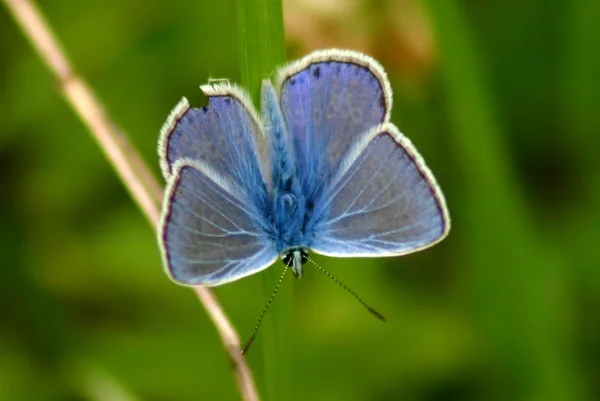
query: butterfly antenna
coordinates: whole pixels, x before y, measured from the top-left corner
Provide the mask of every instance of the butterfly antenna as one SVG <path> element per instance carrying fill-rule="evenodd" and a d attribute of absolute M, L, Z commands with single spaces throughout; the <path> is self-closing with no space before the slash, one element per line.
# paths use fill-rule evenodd
<path fill-rule="evenodd" d="M 277 283 L 272 294 L 263 310 L 260 315 L 253 331 L 249 339 L 244 347 L 242 351 L 242 355 L 245 355 L 248 351 L 254 340 L 261 323 L 267 311 L 271 305 L 287 272 L 289 266 L 285 265 L 284 270 Z"/>
<path fill-rule="evenodd" d="M 332 275 L 322 267 L 312 260 L 313 259 L 308 258 L 308 262 L 309 261 L 314 265 L 323 273 L 329 278 L 341 287 L 350 294 L 361 304 L 370 312 L 375 316 L 381 320 L 385 322 L 387 321 L 385 317 L 367 304 L 353 291 L 347 287 L 340 281 Z"/>

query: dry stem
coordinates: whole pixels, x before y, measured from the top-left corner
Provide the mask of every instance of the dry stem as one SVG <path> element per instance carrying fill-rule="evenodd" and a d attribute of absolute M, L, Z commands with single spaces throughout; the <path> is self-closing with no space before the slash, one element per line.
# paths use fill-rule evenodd
<path fill-rule="evenodd" d="M 35 4 L 29 0 L 4 0 L 9 10 L 41 58 L 57 79 L 64 96 L 95 138 L 132 196 L 156 230 L 159 222 L 162 191 L 159 185 L 127 138 L 112 121 L 84 80 L 73 71 L 69 61 L 59 46 L 56 39 Z M 232 362 L 234 372 L 243 400 L 254 401 L 259 399 L 248 364 L 241 354 L 239 338 L 213 293 L 207 288 L 195 287 L 194 290 L 216 327 Z"/>

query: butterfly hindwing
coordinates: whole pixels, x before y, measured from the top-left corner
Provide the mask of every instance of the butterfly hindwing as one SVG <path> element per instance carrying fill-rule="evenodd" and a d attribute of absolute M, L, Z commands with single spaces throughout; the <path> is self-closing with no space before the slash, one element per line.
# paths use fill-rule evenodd
<path fill-rule="evenodd" d="M 176 281 L 183 284 L 213 286 L 236 280 L 264 269 L 273 263 L 278 256 L 271 241 L 265 236 L 268 223 L 265 219 L 265 211 L 255 206 L 235 184 L 202 163 L 183 158 L 174 165 L 174 174 L 167 189 L 159 236 L 163 259 L 168 274 Z"/>
<path fill-rule="evenodd" d="M 278 84 L 281 108 L 288 132 L 294 139 L 294 147 L 299 168 L 298 175 L 304 191 L 309 197 L 323 189 L 320 184 L 328 180 L 335 171 L 342 156 L 364 133 L 381 123 L 388 121 L 392 102 L 391 90 L 383 68 L 374 60 L 359 53 L 343 50 L 327 50 L 314 52 L 306 57 L 281 69 L 278 75 Z"/>
<path fill-rule="evenodd" d="M 390 256 L 406 254 L 431 246 L 443 239 L 449 230 L 450 222 L 443 196 L 433 176 L 410 141 L 400 133 L 394 125 L 387 123 L 369 132 L 345 155 L 338 171 L 315 207 L 313 222 L 314 241 L 311 246 L 312 250 L 325 255 L 345 257 L 356 256 Z"/>

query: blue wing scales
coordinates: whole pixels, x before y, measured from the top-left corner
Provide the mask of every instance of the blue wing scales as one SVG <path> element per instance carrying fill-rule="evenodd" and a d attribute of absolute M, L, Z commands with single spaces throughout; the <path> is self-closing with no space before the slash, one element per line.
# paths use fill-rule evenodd
<path fill-rule="evenodd" d="M 278 255 L 274 248 L 272 239 L 268 237 L 269 225 L 264 213 L 245 197 L 244 193 L 236 184 L 225 179 L 206 165 L 184 158 L 175 164 L 174 174 L 166 193 L 159 239 L 167 272 L 175 281 L 183 284 L 213 286 L 233 281 L 267 268 L 277 259 Z"/>
<path fill-rule="evenodd" d="M 450 221 L 443 196 L 433 176 L 412 144 L 393 125 L 388 123 L 367 133 L 344 158 L 337 173 L 329 187 L 318 200 L 310 229 L 315 234 L 310 249 L 321 254 L 344 257 L 391 256 L 411 253 L 433 245 L 445 237 L 450 227 Z"/>
<path fill-rule="evenodd" d="M 233 85 L 227 84 L 217 84 L 201 86 L 210 103 L 200 108 L 191 108 L 185 98 L 174 108 L 162 129 L 159 144 L 159 156 L 162 173 L 166 180 L 170 179 L 174 172 L 174 165 L 178 160 L 186 158 L 201 161 L 219 173 L 223 178 L 232 180 L 244 189 L 268 185 L 270 181 L 266 140 L 256 112 L 245 92 Z"/>
<path fill-rule="evenodd" d="M 356 52 L 335 49 L 315 52 L 297 62 L 291 64 L 279 71 L 278 82 L 281 109 L 288 131 L 293 138 L 297 164 L 302 167 L 297 171 L 304 193 L 310 198 L 322 190 L 322 184 L 330 179 L 338 167 L 339 161 L 352 145 L 365 133 L 379 124 L 389 121 L 392 98 L 390 86 L 383 69 L 375 60 Z"/>

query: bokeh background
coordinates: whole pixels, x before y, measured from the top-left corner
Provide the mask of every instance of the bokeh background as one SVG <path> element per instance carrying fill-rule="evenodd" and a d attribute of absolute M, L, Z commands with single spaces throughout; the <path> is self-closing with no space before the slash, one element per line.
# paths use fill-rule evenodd
<path fill-rule="evenodd" d="M 383 325 L 327 278 L 309 267 L 300 282 L 289 277 L 281 291 L 293 291 L 291 362 L 294 400 L 600 400 L 600 129 L 600 4 L 595 0 L 478 1 L 474 0 L 285 0 L 284 7 L 288 59 L 297 58 L 316 48 L 339 47 L 365 51 L 386 67 L 396 95 L 392 119 L 419 148 L 445 192 L 454 223 L 449 238 L 432 249 L 400 259 L 316 259 L 388 318 Z M 162 272 L 154 231 L 130 198 L 88 132 L 62 98 L 56 83 L 27 43 L 4 7 L 0 7 L 0 400 L 238 400 L 239 395 L 225 354 L 212 324 L 192 292 L 171 283 Z M 91 85 L 158 177 L 156 143 L 159 127 L 182 95 L 198 106 L 205 101 L 197 86 L 212 78 L 239 80 L 235 1 L 67 0 L 40 3 L 76 68 Z M 248 336 L 263 305 L 260 277 L 251 277 L 215 290 L 243 339 Z M 262 382 L 260 342 L 249 356 L 258 383 Z"/>

